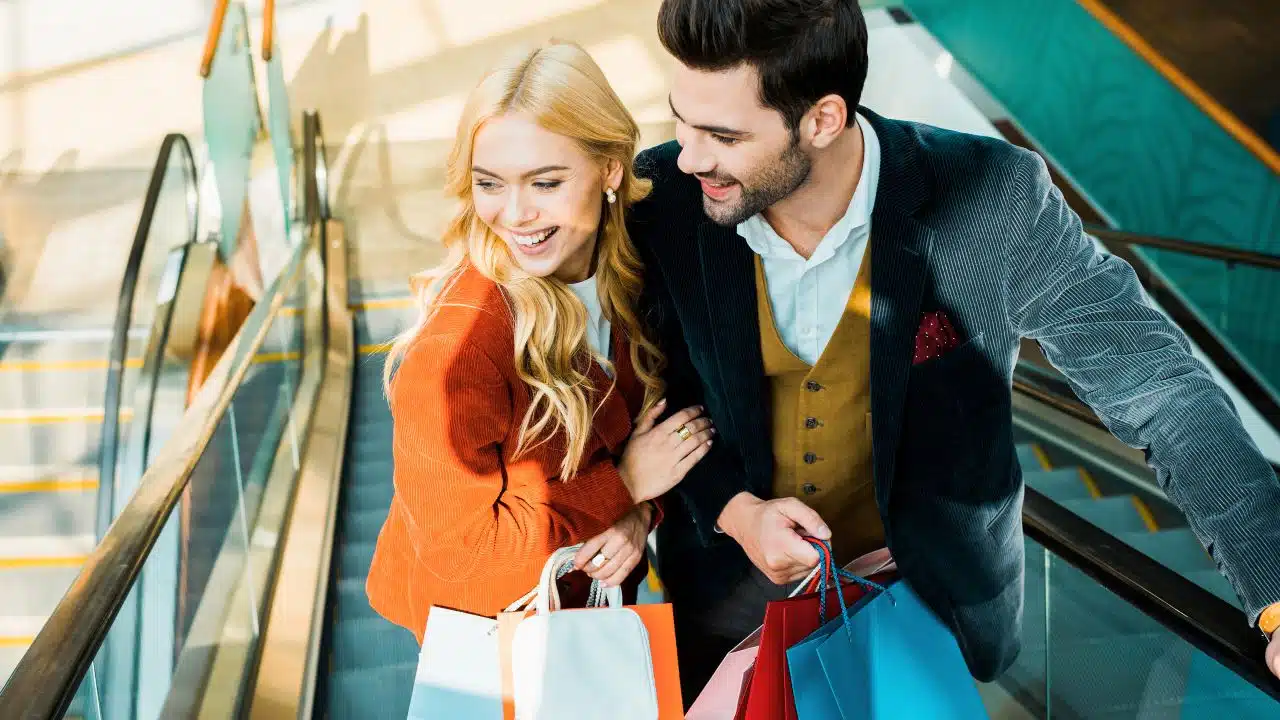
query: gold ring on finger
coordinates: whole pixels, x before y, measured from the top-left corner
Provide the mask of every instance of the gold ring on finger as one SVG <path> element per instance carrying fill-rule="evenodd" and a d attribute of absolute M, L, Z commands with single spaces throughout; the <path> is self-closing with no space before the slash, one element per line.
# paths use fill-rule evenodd
<path fill-rule="evenodd" d="M 682 441 L 688 441 L 692 436 L 692 432 L 687 425 L 682 425 L 675 431 Z"/>

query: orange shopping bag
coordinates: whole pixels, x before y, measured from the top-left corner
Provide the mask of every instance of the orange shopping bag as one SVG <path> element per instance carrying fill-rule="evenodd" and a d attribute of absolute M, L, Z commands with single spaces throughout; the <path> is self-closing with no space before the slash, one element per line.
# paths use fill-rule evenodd
<path fill-rule="evenodd" d="M 604 592 L 592 605 L 607 603 L 608 607 L 589 607 L 585 609 L 560 610 L 553 577 L 566 565 L 570 567 L 578 546 L 559 550 L 549 561 L 538 590 L 534 609 L 504 613 L 498 616 L 498 639 L 502 678 L 504 718 L 511 720 L 546 716 L 529 707 L 516 708 L 521 697 L 516 667 L 522 663 L 526 676 L 530 671 L 529 665 L 539 663 L 542 655 L 531 659 L 526 652 L 522 657 L 520 635 L 543 637 L 549 643 L 559 640 L 569 644 L 575 641 L 572 629 L 561 636 L 547 630 L 547 621 L 588 626 L 593 618 L 581 613 L 596 613 L 603 646 L 625 646 L 622 636 L 609 636 L 610 628 L 626 628 L 625 621 L 638 619 L 643 626 L 654 695 L 654 720 L 680 720 L 683 716 L 683 701 L 681 695 L 672 608 L 670 604 L 621 605 L 621 591 L 617 587 Z M 574 716 L 586 719 L 592 717 L 589 708 L 596 707 L 600 718 L 614 718 L 624 704 L 628 709 L 634 705 L 619 698 L 616 704 L 605 697 L 602 703 L 580 703 Z M 595 687 L 610 677 L 595 683 L 582 676 L 600 668 L 598 662 L 564 663 L 573 666 L 579 675 L 575 687 Z M 605 613 L 618 613 L 624 625 L 609 625 Z M 534 624 L 521 630 L 524 623 L 535 616 Z"/>

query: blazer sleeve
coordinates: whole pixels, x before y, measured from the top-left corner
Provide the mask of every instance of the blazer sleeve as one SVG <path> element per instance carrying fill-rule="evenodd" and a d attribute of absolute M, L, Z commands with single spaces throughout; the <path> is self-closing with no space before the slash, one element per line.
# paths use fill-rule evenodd
<path fill-rule="evenodd" d="M 504 466 L 500 446 L 519 419 L 513 417 L 510 386 L 494 362 L 474 340 L 451 334 L 422 337 L 405 356 L 392 383 L 394 486 L 408 512 L 414 551 L 422 564 L 441 577 L 456 580 L 484 577 L 488 573 L 537 575 L 553 550 L 591 538 L 607 529 L 634 506 L 612 459 L 603 454 L 566 482 L 557 478 L 558 468 L 547 468 L 535 459 L 521 459 Z"/>
<path fill-rule="evenodd" d="M 1192 351 L 1184 333 L 1149 302 L 1132 266 L 1100 250 L 1054 185 L 1040 156 L 1020 153 L 1008 229 L 1010 266 L 1006 286 L 1009 318 L 1018 334 L 1038 341 L 1046 355 L 1118 439 L 1144 452 L 1160 486 L 1188 518 L 1189 524 L 1241 598 L 1252 623 L 1263 609 L 1280 598 L 1280 481 L 1242 425 L 1230 400 Z"/>
<path fill-rule="evenodd" d="M 666 384 L 667 416 L 693 405 L 705 405 L 701 380 L 689 356 L 680 321 L 658 263 L 647 244 L 643 242 L 644 223 L 637 225 L 637 244 L 645 264 L 642 306 L 645 310 L 646 320 L 665 355 L 667 364 L 662 376 Z M 742 462 L 721 435 L 701 461 L 695 465 L 673 491 L 683 502 L 693 519 L 699 538 L 704 546 L 729 541 L 716 527 L 721 511 L 734 496 L 748 490 Z"/>

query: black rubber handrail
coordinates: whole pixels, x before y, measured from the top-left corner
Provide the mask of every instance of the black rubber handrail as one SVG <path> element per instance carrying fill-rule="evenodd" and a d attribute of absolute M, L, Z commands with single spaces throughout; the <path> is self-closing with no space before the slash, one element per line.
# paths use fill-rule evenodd
<path fill-rule="evenodd" d="M 1085 224 L 1084 228 L 1087 233 L 1106 243 L 1115 243 L 1174 251 L 1183 254 L 1223 261 L 1229 265 L 1240 264 L 1280 271 L 1280 256 L 1230 247 L 1190 241 L 1177 238 L 1134 233 L 1098 225 Z"/>
<path fill-rule="evenodd" d="M 189 231 L 188 244 L 197 241 L 199 208 L 197 169 L 190 144 L 184 135 L 175 133 L 166 136 L 161 145 L 149 182 L 139 220 L 124 271 L 118 298 L 109 353 L 99 452 L 99 491 L 96 522 L 97 537 L 101 538 L 112 521 L 112 490 L 115 486 L 119 446 L 119 416 L 121 407 L 124 371 L 127 363 L 128 341 L 142 262 L 148 244 L 157 207 L 169 176 L 170 164 L 173 154 L 179 153 L 185 178 L 184 189 L 186 194 Z M 158 382 L 159 364 L 154 367 L 155 376 L 149 380 L 153 383 Z M 135 415 L 135 421 L 146 422 L 146 417 Z"/>
<path fill-rule="evenodd" d="M 1244 623 L 1238 609 L 1135 549 L 1033 489 L 1027 487 L 1023 506 L 1023 524 L 1026 535 L 1153 619 L 1276 700 L 1280 701 L 1280 680 L 1270 673 L 1264 659 L 1266 643 L 1261 633 Z"/>

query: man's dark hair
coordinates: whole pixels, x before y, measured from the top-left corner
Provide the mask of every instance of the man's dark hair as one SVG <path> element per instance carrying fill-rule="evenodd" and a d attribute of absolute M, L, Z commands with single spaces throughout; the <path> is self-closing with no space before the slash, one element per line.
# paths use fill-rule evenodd
<path fill-rule="evenodd" d="M 843 98 L 849 109 L 848 125 L 852 126 L 868 69 L 866 24 L 857 0 L 663 0 L 658 17 L 658 33 L 663 46 L 687 67 L 703 71 L 722 71 L 745 63 L 756 69 L 760 79 L 760 99 L 764 106 L 777 110 L 794 133 L 802 117 L 820 98 L 833 93 Z"/>

